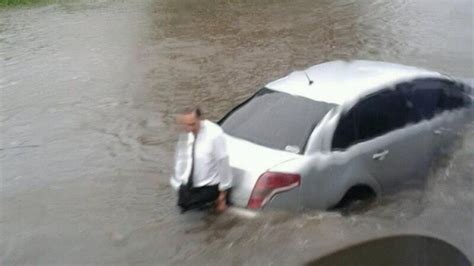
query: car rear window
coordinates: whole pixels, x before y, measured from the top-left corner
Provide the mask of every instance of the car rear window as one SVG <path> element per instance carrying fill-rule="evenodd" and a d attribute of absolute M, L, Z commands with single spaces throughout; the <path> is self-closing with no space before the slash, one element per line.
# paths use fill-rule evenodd
<path fill-rule="evenodd" d="M 232 136 L 250 141 L 260 145 L 275 149 L 288 151 L 295 153 L 303 153 L 308 139 L 314 128 L 322 119 L 335 105 L 285 93 L 263 88 L 252 97 L 231 111 L 219 122 L 226 133 Z"/>

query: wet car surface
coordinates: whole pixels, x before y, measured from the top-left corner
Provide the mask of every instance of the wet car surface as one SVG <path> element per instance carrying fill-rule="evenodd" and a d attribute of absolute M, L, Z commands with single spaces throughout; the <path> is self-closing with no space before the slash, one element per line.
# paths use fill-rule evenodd
<path fill-rule="evenodd" d="M 447 151 L 456 135 L 450 133 L 462 130 L 465 123 L 472 121 L 471 88 L 467 84 L 436 73 L 403 65 L 363 60 L 325 62 L 291 74 L 268 84 L 254 95 L 233 109 L 219 121 L 226 135 L 234 182 L 231 195 L 232 202 L 236 205 L 253 209 L 271 208 L 294 209 L 305 207 L 327 209 L 338 205 L 351 194 L 361 193 L 378 195 L 399 189 L 406 183 L 416 183 L 425 176 L 433 160 L 443 149 Z"/>
<path fill-rule="evenodd" d="M 455 151 L 438 162 L 421 189 L 413 188 L 346 215 L 332 212 L 308 211 L 299 213 L 269 212 L 248 220 L 230 212 L 220 217 L 199 212 L 181 216 L 174 205 L 176 198 L 168 184 L 175 140 L 174 110 L 186 102 L 200 103 L 209 119 L 216 120 L 263 85 L 291 71 L 329 60 L 362 58 L 402 63 L 441 71 L 461 77 L 473 77 L 472 2 L 467 0 L 447 1 L 279 1 L 213 1 L 206 4 L 188 0 L 82 1 L 0 11 L 0 121 L 1 139 L 0 154 L 1 180 L 0 261 L 2 265 L 68 264 L 73 265 L 101 264 L 110 265 L 215 265 L 224 264 L 247 265 L 301 264 L 346 245 L 393 233 L 416 233 L 438 237 L 452 244 L 473 260 L 473 209 L 472 172 L 474 168 L 474 124 L 470 123 L 455 146 Z"/>

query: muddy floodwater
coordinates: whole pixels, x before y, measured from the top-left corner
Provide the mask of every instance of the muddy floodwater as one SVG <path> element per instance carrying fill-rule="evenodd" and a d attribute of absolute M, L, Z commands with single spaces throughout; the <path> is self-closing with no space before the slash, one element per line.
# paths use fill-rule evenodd
<path fill-rule="evenodd" d="M 208 119 L 215 120 L 265 84 L 292 71 L 333 59 L 359 59 L 382 60 L 419 66 L 461 77 L 474 77 L 473 4 L 472 0 L 388 0 L 366 1 L 344 0 L 234 0 L 133 0 L 76 0 L 51 5 L 0 10 L 0 265 L 295 265 L 307 263 L 338 248 L 376 237 L 397 234 L 419 234 L 439 238 L 458 248 L 472 261 L 474 257 L 474 123 L 470 123 L 460 136 L 454 152 L 437 163 L 422 188 L 415 188 L 382 198 L 362 210 L 344 213 L 309 210 L 296 213 L 267 212 L 250 219 L 229 212 L 220 216 L 197 213 L 180 215 L 175 206 L 176 197 L 168 185 L 175 137 L 173 114 L 178 107 L 189 102 L 200 103 Z"/>

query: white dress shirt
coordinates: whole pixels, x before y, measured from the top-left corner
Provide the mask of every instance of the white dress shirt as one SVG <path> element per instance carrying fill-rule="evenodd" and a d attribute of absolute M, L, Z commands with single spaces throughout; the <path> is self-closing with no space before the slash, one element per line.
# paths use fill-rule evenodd
<path fill-rule="evenodd" d="M 219 184 L 219 190 L 223 191 L 231 187 L 232 183 L 232 179 L 224 134 L 221 128 L 216 124 L 207 120 L 201 120 L 200 127 L 196 139 L 192 133 L 185 133 L 180 135 L 178 141 L 176 148 L 176 152 L 174 174 L 171 178 L 170 183 L 175 190 L 178 190 L 181 185 L 187 183 L 191 172 L 192 160 L 192 146 L 195 141 L 193 180 L 193 186 L 198 187 L 215 185 Z"/>

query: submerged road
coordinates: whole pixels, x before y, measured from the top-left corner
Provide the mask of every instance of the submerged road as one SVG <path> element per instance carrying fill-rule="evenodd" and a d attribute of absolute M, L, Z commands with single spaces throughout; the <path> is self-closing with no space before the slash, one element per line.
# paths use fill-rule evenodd
<path fill-rule="evenodd" d="M 442 159 L 433 169 L 423 188 L 409 190 L 379 199 L 365 210 L 348 214 L 310 210 L 298 213 L 266 212 L 253 219 L 243 218 L 230 212 L 220 216 L 192 213 L 181 216 L 175 208 L 175 196 L 168 185 L 175 137 L 173 114 L 177 107 L 191 101 L 201 103 L 207 117 L 216 119 L 265 84 L 294 70 L 333 59 L 362 59 L 381 60 L 420 66 L 463 77 L 474 77 L 473 5 L 471 0 L 365 1 L 342 0 L 332 1 L 225 1 L 157 0 L 113 1 L 81 0 L 38 7 L 0 10 L 0 215 L 0 265 L 291 265 L 305 263 L 323 254 L 359 241 L 385 235 L 413 233 L 439 237 L 457 247 L 474 261 L 474 174 L 474 122 L 465 129 L 452 155 Z"/>

